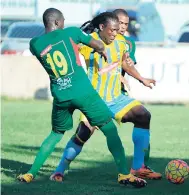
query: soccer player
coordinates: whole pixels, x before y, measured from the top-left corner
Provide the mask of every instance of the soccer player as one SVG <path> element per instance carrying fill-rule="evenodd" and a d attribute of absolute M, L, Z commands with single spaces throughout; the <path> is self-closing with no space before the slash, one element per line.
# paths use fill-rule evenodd
<path fill-rule="evenodd" d="M 134 64 L 138 64 L 137 63 L 135 55 L 136 47 L 135 41 L 131 38 L 127 36 L 124 36 L 128 29 L 129 23 L 129 17 L 127 12 L 123 9 L 117 9 L 113 11 L 117 16 L 119 20 L 119 34 L 123 35 L 126 41 L 126 46 L 128 54 L 129 52 L 129 57 L 131 58 L 134 63 Z M 125 79 L 125 86 L 124 83 L 120 83 L 122 84 L 121 87 L 122 93 L 128 95 L 126 94 L 130 93 L 130 88 L 129 84 Z M 147 165 L 149 160 L 150 150 L 150 143 L 148 149 L 145 153 L 145 165 Z M 126 70 L 122 69 L 122 76 L 124 77 L 126 72 L 124 71 Z"/>
<path fill-rule="evenodd" d="M 137 63 L 136 61 L 135 54 L 136 46 L 134 40 L 128 36 L 125 36 L 126 31 L 127 32 L 129 24 L 129 19 L 128 15 L 126 11 L 122 9 L 117 9 L 113 11 L 117 16 L 119 20 L 119 29 L 118 33 L 124 36 L 126 43 L 126 47 L 128 54 L 129 52 L 129 57 L 131 58 L 135 65 Z M 123 93 L 127 93 L 127 90 L 130 89 L 130 87 L 128 83 L 129 82 L 126 82 L 126 86 L 128 89 L 125 89 L 125 87 L 123 83 L 122 84 L 122 88 L 121 88 Z M 122 75 L 124 78 L 125 74 L 125 70 L 123 69 L 122 69 Z"/>
<path fill-rule="evenodd" d="M 126 167 L 126 159 L 123 146 L 117 132 L 117 129 L 111 118 L 111 113 L 106 105 L 92 86 L 79 61 L 79 54 L 77 44 L 81 43 L 85 44 L 97 51 L 103 60 L 102 55 L 104 56 L 104 46 L 100 40 L 96 40 L 91 36 L 84 33 L 78 28 L 72 27 L 63 30 L 64 24 L 64 18 L 62 13 L 58 9 L 50 8 L 44 12 L 43 17 L 46 33 L 38 38 L 33 38 L 30 42 L 30 49 L 33 55 L 35 55 L 46 71 L 50 79 L 51 92 L 53 96 L 52 123 L 52 130 L 47 138 L 43 142 L 32 166 L 30 170 L 25 174 L 18 176 L 19 181 L 30 183 L 37 174 L 39 170 L 47 158 L 52 152 L 57 144 L 62 138 L 65 132 L 66 131 L 72 129 L 73 125 L 72 115 L 75 109 L 78 109 L 85 114 L 91 125 L 99 127 L 106 137 L 108 148 L 113 156 L 119 172 L 119 183 L 125 185 L 131 185 L 137 187 L 145 187 L 147 183 L 145 180 L 138 178 L 129 173 Z M 82 87 L 85 90 L 81 90 Z"/>
<path fill-rule="evenodd" d="M 126 63 L 126 45 L 125 38 L 121 35 L 117 33 L 119 29 L 119 22 L 117 16 L 113 13 L 109 12 L 105 12 L 95 17 L 88 25 L 84 24 L 84 31 L 90 33 L 95 38 L 104 42 L 107 54 L 107 62 L 101 59 L 98 54 L 94 53 L 92 49 L 86 46 L 81 47 L 80 52 L 84 55 L 88 69 L 88 75 L 93 87 L 97 90 L 101 97 L 108 106 L 112 114 L 112 118 L 116 119 L 117 123 L 124 122 L 122 123 L 131 122 L 134 124 L 133 134 L 134 150 L 134 157 L 131 172 L 140 177 L 151 179 L 161 179 L 161 174 L 153 171 L 148 167 L 144 166 L 144 151 L 149 147 L 150 132 L 149 128 L 151 115 L 140 102 L 121 93 L 121 84 L 120 80 L 122 67 L 129 74 L 149 88 L 151 83 L 155 84 L 155 80 L 143 78 L 137 71 L 133 65 Z M 91 135 L 91 130 L 93 130 L 85 120 L 82 120 L 77 129 L 76 133 L 68 143 L 65 149 L 61 160 L 57 168 L 50 178 L 51 180 L 62 181 L 64 176 L 64 172 L 69 166 L 70 162 L 74 160 L 76 156 L 80 153 L 84 144 L 89 138 Z M 98 33 L 93 31 L 98 28 Z"/>

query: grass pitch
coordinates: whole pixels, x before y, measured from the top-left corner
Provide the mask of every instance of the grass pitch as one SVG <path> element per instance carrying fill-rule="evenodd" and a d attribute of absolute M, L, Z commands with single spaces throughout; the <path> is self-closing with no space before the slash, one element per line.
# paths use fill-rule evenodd
<path fill-rule="evenodd" d="M 63 183 L 56 183 L 48 180 L 50 175 L 58 163 L 66 143 L 73 134 L 74 130 L 70 131 L 65 134 L 62 141 L 58 144 L 55 150 L 46 162 L 36 178 L 31 184 L 19 183 L 15 178 L 21 173 L 25 173 L 30 167 L 43 140 L 51 130 L 50 122 L 51 108 L 51 103 L 47 101 L 36 101 L 2 100 L 2 125 L 1 172 L 1 190 L 3 195 L 53 195 L 57 194 L 66 195 L 154 195 L 185 195 L 189 194 L 189 178 L 183 185 L 175 185 L 170 183 L 164 178 L 160 181 L 148 181 L 148 186 L 143 189 L 131 189 L 121 186 L 117 183 L 117 171 L 113 160 L 107 148 L 103 134 L 97 130 L 85 146 L 81 154 L 71 165 L 71 169 Z M 189 106 L 181 106 L 177 105 L 173 106 L 161 105 L 146 105 L 152 114 L 151 133 L 151 157 L 150 166 L 159 172 L 164 173 L 165 166 L 170 160 L 179 158 L 184 160 L 189 164 Z M 119 128 L 119 132 L 125 148 L 128 159 L 128 166 L 130 166 L 132 161 L 133 146 L 131 138 L 132 130 L 132 124 L 122 124 Z M 75 111 L 74 118 L 74 129 L 77 124 L 79 114 Z"/>

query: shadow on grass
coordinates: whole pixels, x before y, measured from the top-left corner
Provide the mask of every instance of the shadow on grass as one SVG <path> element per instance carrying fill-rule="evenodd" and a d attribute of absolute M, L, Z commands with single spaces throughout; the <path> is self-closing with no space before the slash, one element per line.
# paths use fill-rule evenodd
<path fill-rule="evenodd" d="M 30 184 L 20 183 L 16 180 L 16 176 L 27 171 L 31 165 L 26 163 L 8 159 L 4 158 L 1 161 L 2 174 L 4 181 L 2 179 L 2 194 L 7 195 L 11 194 L 22 195 L 53 195 L 57 194 L 74 195 L 78 194 L 87 195 L 120 195 L 124 194 L 141 195 L 187 195 L 189 191 L 189 179 L 184 184 L 180 185 L 174 185 L 169 183 L 165 178 L 160 181 L 149 181 L 148 186 L 144 189 L 131 189 L 121 186 L 117 184 L 117 173 L 115 165 L 113 160 L 108 156 L 103 162 L 95 160 L 87 160 L 77 159 L 71 164 L 77 163 L 84 164 L 81 169 L 71 169 L 68 175 L 66 175 L 64 183 L 58 183 L 49 181 L 49 177 L 55 167 L 48 164 L 43 167 L 38 175 L 34 181 Z M 150 164 L 153 169 L 159 171 L 163 174 L 166 164 L 173 159 L 165 158 L 151 158 Z M 28 154 L 33 155 L 33 151 L 36 154 L 40 147 L 35 147 L 11 145 L 8 149 L 14 149 L 14 152 L 18 153 L 27 150 Z M 63 148 L 58 148 L 54 151 L 60 153 L 57 157 L 61 155 Z M 132 159 L 131 155 L 128 158 L 128 165 L 131 165 Z M 7 147 L 4 147 L 3 150 L 6 151 Z M 187 161 L 189 159 L 182 159 Z M 27 149 L 32 149 L 31 151 Z"/>
<path fill-rule="evenodd" d="M 31 146 L 26 146 L 20 145 L 22 146 L 16 145 L 12 144 L 14 145 L 4 145 L 2 148 L 2 149 L 4 152 L 8 152 L 12 153 L 12 152 L 16 154 L 16 153 L 20 154 L 22 153 L 26 155 L 31 155 L 35 156 L 39 150 L 40 148 L 41 147 Z M 58 158 L 59 160 L 60 156 L 61 155 L 57 155 L 53 154 L 57 152 L 59 153 L 62 153 L 64 149 L 64 147 L 60 148 L 55 148 L 55 149 L 52 155 L 50 156 L 53 158 Z"/>

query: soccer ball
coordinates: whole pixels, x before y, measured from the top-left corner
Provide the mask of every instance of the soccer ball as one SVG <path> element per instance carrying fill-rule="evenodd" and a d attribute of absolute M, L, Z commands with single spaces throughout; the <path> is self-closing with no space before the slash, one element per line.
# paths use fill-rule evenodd
<path fill-rule="evenodd" d="M 172 183 L 176 184 L 180 184 L 184 183 L 185 179 L 187 179 L 187 178 L 189 174 L 189 168 L 187 164 L 187 163 L 182 160 L 173 160 L 171 161 L 170 161 L 166 167 L 165 172 L 166 178 Z"/>

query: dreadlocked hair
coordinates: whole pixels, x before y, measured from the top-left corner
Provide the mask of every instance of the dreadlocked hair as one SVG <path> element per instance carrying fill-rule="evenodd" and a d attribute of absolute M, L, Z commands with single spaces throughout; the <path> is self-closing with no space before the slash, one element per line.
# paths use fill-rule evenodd
<path fill-rule="evenodd" d="M 117 21 L 119 21 L 117 15 L 112 12 L 104 12 L 100 14 L 95 17 L 90 21 L 85 22 L 80 28 L 85 32 L 88 34 L 89 34 L 95 31 L 95 29 L 98 29 L 99 31 L 99 25 L 102 24 L 105 26 L 107 25 L 107 23 L 111 20 L 119 22 Z"/>

